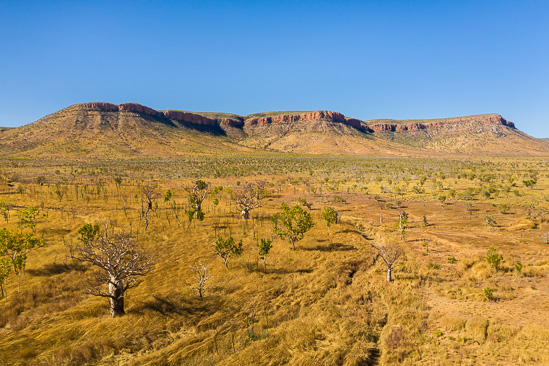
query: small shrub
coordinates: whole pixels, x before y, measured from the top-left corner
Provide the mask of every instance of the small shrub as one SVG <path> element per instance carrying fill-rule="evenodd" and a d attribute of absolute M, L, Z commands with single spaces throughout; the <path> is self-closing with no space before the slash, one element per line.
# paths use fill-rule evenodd
<path fill-rule="evenodd" d="M 485 298 L 491 301 L 494 299 L 494 289 L 490 288 L 491 287 L 487 287 L 483 289 L 483 293 Z"/>
<path fill-rule="evenodd" d="M 453 257 L 448 257 L 447 260 L 449 264 L 454 264 L 458 261 L 457 260 L 456 258 L 452 256 Z"/>
<path fill-rule="evenodd" d="M 490 267 L 496 271 L 498 271 L 500 265 L 502 260 L 503 260 L 503 256 L 492 246 L 493 247 L 490 247 L 486 256 L 486 260 Z"/>

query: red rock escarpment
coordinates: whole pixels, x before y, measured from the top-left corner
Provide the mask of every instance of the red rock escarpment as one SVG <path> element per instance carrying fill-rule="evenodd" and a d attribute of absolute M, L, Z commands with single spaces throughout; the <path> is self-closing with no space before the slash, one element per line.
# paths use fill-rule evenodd
<path fill-rule="evenodd" d="M 390 131 L 392 132 L 409 131 L 432 128 L 439 128 L 445 125 L 473 122 L 479 122 L 489 124 L 503 125 L 511 128 L 515 128 L 515 123 L 505 120 L 502 116 L 495 114 L 490 115 L 474 116 L 467 117 L 453 118 L 431 123 L 420 123 L 416 122 L 407 124 L 403 123 L 396 124 L 386 123 L 375 123 L 375 121 L 370 121 L 368 127 L 375 132 Z"/>
<path fill-rule="evenodd" d="M 112 112 L 114 111 L 135 113 L 174 120 L 180 122 L 213 126 L 217 125 L 217 121 L 213 119 L 194 113 L 170 110 L 164 111 L 158 111 L 148 107 L 135 103 L 124 103 L 117 106 L 111 103 L 93 102 L 91 103 L 86 103 L 78 105 L 79 108 L 83 109 L 105 111 Z"/>
<path fill-rule="evenodd" d="M 328 119 L 332 120 L 336 122 L 340 122 L 345 123 L 346 121 L 345 117 L 342 113 L 327 111 L 316 111 L 300 114 L 284 114 L 268 117 L 248 119 L 245 122 L 245 124 L 251 126 L 255 125 L 262 126 L 270 124 L 282 123 L 286 123 L 302 121 L 310 121 L 322 119 Z"/>

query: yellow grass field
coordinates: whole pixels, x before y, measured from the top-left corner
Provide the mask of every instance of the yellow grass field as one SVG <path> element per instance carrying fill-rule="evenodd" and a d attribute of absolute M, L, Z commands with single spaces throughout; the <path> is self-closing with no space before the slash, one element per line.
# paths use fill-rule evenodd
<path fill-rule="evenodd" d="M 5 160 L 0 162 L 0 209 L 9 207 L 5 216 L 0 215 L 0 227 L 31 234 L 32 228 L 22 227 L 18 212 L 35 206 L 39 211 L 34 235 L 45 240 L 46 246 L 30 250 L 18 291 L 18 278 L 12 271 L 6 281 L 7 297 L 0 300 L 0 364 L 5 365 L 502 365 L 549 365 L 549 164 L 542 158 L 490 158 L 483 160 L 286 156 L 126 161 L 69 161 Z M 87 278 L 97 270 L 92 266 L 69 258 L 69 247 L 79 243 L 78 229 L 88 223 L 132 232 L 133 240 L 153 259 L 154 265 L 137 286 L 126 291 L 124 316 L 110 317 L 108 299 L 88 294 Z M 270 217 L 281 212 L 281 204 L 299 205 L 313 217 L 314 225 L 292 251 L 289 242 L 275 235 Z M 259 181 L 265 182 L 265 197 L 246 222 L 229 193 Z M 188 188 L 199 179 L 209 183 L 209 192 L 203 204 L 204 220 L 188 220 Z M 244 254 L 230 259 L 228 270 L 213 249 L 217 237 L 243 240 Z M 379 247 L 396 244 L 404 250 L 393 269 L 393 282 L 386 282 L 386 266 L 378 254 Z M 200 261 L 207 264 L 210 276 L 202 299 L 197 295 L 195 275 L 191 269 Z M 325 206 L 337 209 L 341 221 L 328 227 L 321 214 Z M 264 264 L 257 253 L 260 239 L 273 239 L 273 246 Z M 496 271 L 485 258 L 491 246 L 503 257 Z M 153 209 L 147 213 L 143 185 L 154 186 Z M 401 231 L 397 224 L 404 211 L 409 216 Z M 223 187 L 214 195 L 210 193 L 215 187 Z"/>

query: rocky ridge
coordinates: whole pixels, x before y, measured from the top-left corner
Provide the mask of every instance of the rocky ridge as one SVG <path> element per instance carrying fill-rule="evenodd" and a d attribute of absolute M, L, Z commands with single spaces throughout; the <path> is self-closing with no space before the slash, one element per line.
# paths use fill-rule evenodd
<path fill-rule="evenodd" d="M 101 111 L 108 112 L 117 112 L 134 113 L 172 120 L 179 122 L 197 124 L 195 125 L 231 127 L 241 128 L 244 126 L 263 126 L 273 124 L 304 122 L 318 120 L 328 120 L 334 122 L 342 123 L 358 129 L 364 129 L 362 121 L 346 117 L 341 113 L 329 111 L 316 111 L 298 114 L 282 114 L 273 116 L 258 118 L 235 117 L 231 118 L 210 118 L 198 113 L 174 110 L 170 110 L 158 111 L 148 107 L 135 103 L 125 103 L 118 105 L 101 102 L 91 102 L 71 106 L 76 109 Z"/>
<path fill-rule="evenodd" d="M 381 120 L 388 122 L 379 123 L 380 120 L 375 120 L 365 121 L 368 126 L 368 128 L 374 132 L 379 132 L 386 131 L 393 132 L 410 131 L 434 128 L 439 128 L 448 125 L 456 125 L 461 123 L 478 122 L 487 124 L 502 125 L 515 129 L 514 123 L 506 120 L 501 115 L 495 114 L 487 114 L 485 115 L 471 116 L 445 119 L 441 120 L 425 120 L 421 122 L 412 120 L 408 121 L 404 120 L 400 121 L 396 120 Z"/>

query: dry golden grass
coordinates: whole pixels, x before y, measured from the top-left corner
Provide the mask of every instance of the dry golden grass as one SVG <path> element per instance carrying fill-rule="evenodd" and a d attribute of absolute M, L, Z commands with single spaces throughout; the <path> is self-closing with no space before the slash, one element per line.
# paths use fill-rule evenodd
<path fill-rule="evenodd" d="M 10 186 L 0 180 L 0 198 L 14 204 L 8 224 L 0 217 L 1 226 L 18 229 L 16 210 L 33 205 L 42 208 L 36 234 L 45 238 L 47 245 L 31 252 L 19 295 L 15 276 L 7 283 L 8 299 L 0 301 L 0 358 L 6 365 L 295 365 L 536 364 L 548 363 L 549 247 L 546 243 L 547 225 L 537 208 L 533 226 L 511 232 L 508 228 L 527 217 L 528 211 L 520 202 L 537 201 L 537 207 L 548 207 L 542 197 L 549 192 L 547 170 L 540 172 L 540 180 L 534 190 L 521 189 L 520 196 L 503 194 L 499 197 L 476 198 L 471 215 L 462 202 L 450 197 L 442 207 L 432 192 L 416 194 L 409 189 L 401 194 L 383 191 L 375 176 L 385 174 L 387 166 L 370 173 L 369 183 L 342 175 L 318 179 L 307 172 L 292 178 L 271 175 L 209 179 L 213 186 L 235 187 L 247 180 L 267 179 L 270 196 L 245 225 L 225 192 L 219 194 L 220 204 L 215 208 L 210 198 L 205 203 L 206 219 L 189 225 L 183 211 L 177 219 L 162 196 L 170 188 L 178 205 L 187 203 L 184 188 L 192 179 L 166 178 L 161 169 L 152 173 L 158 186 L 158 209 L 151 214 L 147 231 L 140 217 L 142 199 L 138 186 L 139 180 L 129 172 L 119 188 L 112 180 L 114 171 L 100 171 L 96 177 L 70 178 L 71 167 L 61 168 L 58 174 L 38 166 L 24 165 L 7 168 L 5 173 L 19 178 Z M 78 228 L 87 222 L 100 223 L 107 219 L 116 221 L 119 228 L 132 229 L 138 240 L 155 258 L 155 267 L 137 287 L 129 290 L 126 300 L 126 316 L 111 319 L 106 300 L 87 295 L 84 283 L 92 268 L 67 259 L 67 243 L 76 242 Z M 267 260 L 267 272 L 256 254 L 258 239 L 273 237 L 269 217 L 278 211 L 281 203 L 297 204 L 299 197 L 308 199 L 316 225 L 292 251 L 289 243 L 277 238 Z M 212 251 L 216 235 L 230 235 L 244 242 L 244 256 L 230 260 L 228 271 Z M 405 251 L 394 271 L 394 282 L 386 283 L 384 263 L 377 258 L 374 246 L 397 242 Z M 204 299 L 198 298 L 190 266 L 199 261 L 207 262 L 211 276 Z M 404 240 L 395 227 L 399 211 L 386 205 L 398 201 L 410 217 Z M 334 205 L 343 220 L 328 231 L 321 217 L 321 208 Z M 460 193 L 476 183 L 453 177 L 444 178 L 444 193 L 454 188 Z M 492 245 L 504 256 L 499 271 L 494 271 L 484 257 Z M 510 213 L 502 214 L 496 208 L 501 202 L 511 205 Z M 31 178 L 44 174 L 50 182 L 40 186 Z M 495 216 L 497 227 L 486 227 L 485 215 Z M 487 299 L 483 292 L 486 287 L 493 288 L 493 298 Z M 312 186 L 323 186 L 323 194 L 312 192 Z M 520 274 L 514 268 L 517 260 L 524 264 Z M 368 193 L 361 192 L 360 184 L 368 184 Z M 395 188 L 384 176 L 382 184 Z M 418 184 L 416 176 L 409 186 Z"/>

